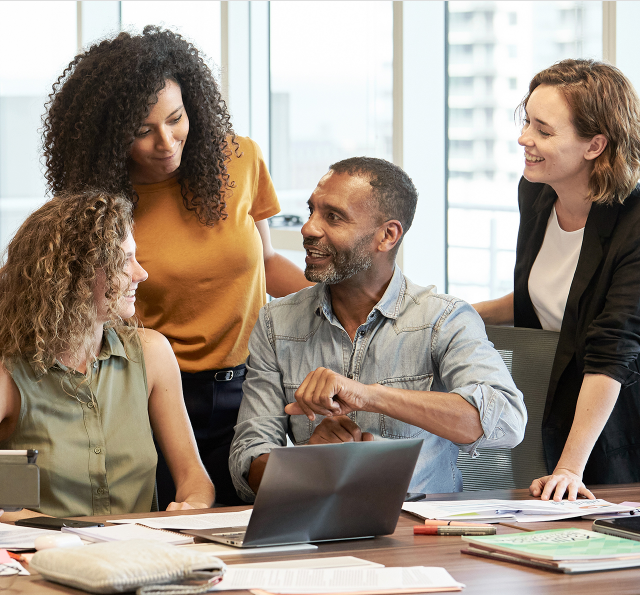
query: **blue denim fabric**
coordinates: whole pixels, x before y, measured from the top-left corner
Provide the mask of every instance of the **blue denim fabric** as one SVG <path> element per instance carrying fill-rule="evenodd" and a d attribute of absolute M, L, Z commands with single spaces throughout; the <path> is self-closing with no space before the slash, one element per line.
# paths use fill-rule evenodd
<path fill-rule="evenodd" d="M 440 493 L 462 490 L 462 478 L 456 464 L 459 447 L 475 456 L 477 447 L 513 447 L 522 440 L 527 417 L 522 395 L 515 386 L 500 356 L 487 339 L 482 320 L 470 305 L 452 296 L 436 294 L 433 286 L 425 288 L 412 284 L 397 267 L 386 292 L 357 331 L 353 343 L 332 311 L 329 289 L 323 283 L 270 303 L 261 309 L 258 321 L 250 338 L 246 380 L 229 461 L 232 478 L 241 499 L 251 502 L 255 496 L 246 481 L 251 461 L 275 447 L 285 445 L 287 433 L 295 445 L 305 444 L 323 417 L 317 416 L 313 422 L 304 416 L 289 416 L 284 413 L 284 406 L 295 401 L 294 393 L 309 373 L 322 366 L 365 384 L 375 383 L 409 390 L 450 392 L 460 395 L 479 410 L 484 435 L 472 444 L 458 445 L 424 430 L 381 414 L 358 411 L 349 415 L 365 431 L 371 432 L 376 439 L 422 438 L 424 442 L 410 487 L 411 492 Z"/>

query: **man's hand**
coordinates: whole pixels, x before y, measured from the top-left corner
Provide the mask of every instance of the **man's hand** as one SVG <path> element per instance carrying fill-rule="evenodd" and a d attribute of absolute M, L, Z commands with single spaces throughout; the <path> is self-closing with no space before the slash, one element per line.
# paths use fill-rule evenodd
<path fill-rule="evenodd" d="M 560 468 L 556 468 L 553 474 L 534 480 L 529 488 L 531 495 L 542 498 L 540 500 L 548 500 L 553 496 L 553 501 L 561 501 L 566 491 L 568 500 L 572 501 L 577 499 L 578 494 L 590 499 L 595 499 L 595 496 L 587 489 L 582 481 L 580 476 L 566 469 Z"/>
<path fill-rule="evenodd" d="M 367 386 L 361 383 L 347 378 L 328 369 L 320 367 L 307 375 L 303 382 L 295 393 L 296 403 L 287 404 L 284 411 L 289 415 L 306 415 L 310 420 L 314 420 L 316 413 L 327 417 L 342 416 L 354 411 L 361 410 L 372 411 L 366 407 Z"/>
<path fill-rule="evenodd" d="M 336 416 L 338 417 L 325 418 L 315 429 L 309 440 L 308 444 L 321 444 L 351 442 L 370 441 L 374 440 L 373 434 L 366 432 L 362 432 L 359 426 L 347 416 Z"/>

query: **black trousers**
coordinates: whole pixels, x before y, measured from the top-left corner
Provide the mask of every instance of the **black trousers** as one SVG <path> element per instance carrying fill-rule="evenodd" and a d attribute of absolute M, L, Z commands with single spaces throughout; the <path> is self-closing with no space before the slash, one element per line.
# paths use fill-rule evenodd
<path fill-rule="evenodd" d="M 214 484 L 216 492 L 216 505 L 226 505 L 230 506 L 245 504 L 237 495 L 230 476 L 228 462 L 230 445 L 234 435 L 234 429 L 242 396 L 242 385 L 244 377 L 244 364 L 231 369 L 234 373 L 233 380 L 215 380 L 230 375 L 214 370 L 192 373 L 181 372 L 184 399 L 203 463 Z M 176 490 L 167 465 L 159 447 L 158 452 L 157 482 L 159 509 L 164 511 L 169 503 L 175 500 Z M 237 376 L 240 371 L 243 376 Z"/>

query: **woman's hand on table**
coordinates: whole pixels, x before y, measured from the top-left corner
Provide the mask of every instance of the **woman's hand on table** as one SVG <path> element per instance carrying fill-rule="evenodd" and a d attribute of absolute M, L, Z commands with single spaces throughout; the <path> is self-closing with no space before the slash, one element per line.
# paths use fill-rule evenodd
<path fill-rule="evenodd" d="M 578 399 L 573 423 L 562 453 L 553 474 L 534 480 L 530 487 L 531 494 L 544 500 L 561 501 L 566 491 L 568 500 L 576 500 L 579 495 L 595 500 L 594 495 L 587 489 L 582 481 L 582 475 L 589 456 L 615 405 L 621 388 L 621 383 L 603 374 L 586 373 L 584 377 Z"/>
<path fill-rule="evenodd" d="M 531 494 L 535 497 L 539 497 L 543 500 L 548 500 L 552 498 L 555 501 L 561 501 L 566 491 L 568 500 L 576 500 L 579 495 L 589 499 L 595 499 L 595 497 L 585 486 L 580 475 L 574 473 L 567 469 L 561 468 L 556 468 L 553 474 L 536 479 L 532 483 L 529 489 Z"/>
<path fill-rule="evenodd" d="M 184 501 L 182 502 L 171 502 L 168 506 L 166 510 L 169 511 L 184 510 L 199 509 L 210 508 L 209 504 L 198 502 L 190 502 Z"/>

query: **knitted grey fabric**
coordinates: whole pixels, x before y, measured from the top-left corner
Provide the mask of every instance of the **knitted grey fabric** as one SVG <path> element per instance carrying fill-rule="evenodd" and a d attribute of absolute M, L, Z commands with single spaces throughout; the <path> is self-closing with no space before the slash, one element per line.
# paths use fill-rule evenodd
<path fill-rule="evenodd" d="M 204 593 L 213 587 L 226 568 L 220 559 L 201 553 L 166 544 L 143 540 L 132 540 L 94 544 L 73 548 L 49 549 L 36 552 L 30 563 L 30 568 L 40 573 L 45 579 L 98 594 L 129 592 L 137 589 L 154 586 L 156 590 L 150 589 L 140 590 L 146 595 L 156 593 L 171 594 Z M 173 584 L 191 580 L 200 581 L 212 581 L 205 584 Z M 168 585 L 170 590 L 157 590 L 159 585 Z"/>

